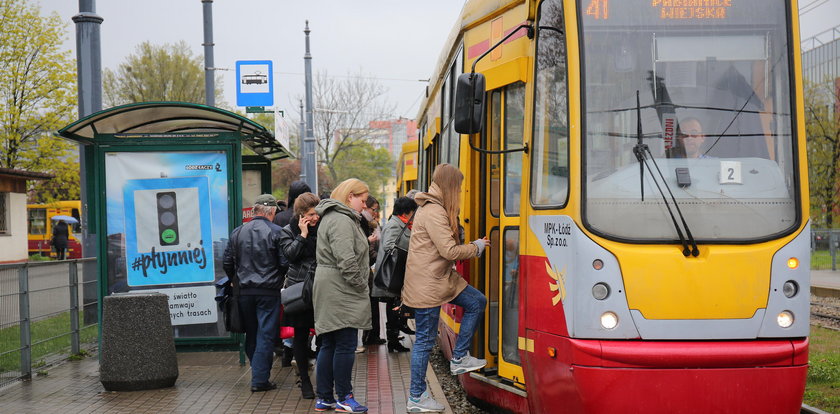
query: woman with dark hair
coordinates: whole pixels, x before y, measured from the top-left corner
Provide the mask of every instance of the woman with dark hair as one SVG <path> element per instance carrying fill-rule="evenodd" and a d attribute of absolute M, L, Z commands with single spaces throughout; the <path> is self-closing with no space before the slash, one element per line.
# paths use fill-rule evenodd
<path fill-rule="evenodd" d="M 304 283 L 307 279 L 313 281 L 316 267 L 316 253 L 318 222 L 321 217 L 314 211 L 320 199 L 310 192 L 305 192 L 297 197 L 295 201 L 293 211 L 297 220 L 294 225 L 289 224 L 282 228 L 280 238 L 280 244 L 284 255 L 289 263 L 289 269 L 286 275 L 285 284 L 286 288 L 298 283 Z M 315 395 L 308 372 L 309 362 L 309 343 L 310 329 L 314 328 L 314 317 L 313 308 L 296 313 L 284 313 L 282 325 L 294 327 L 293 352 L 297 365 L 303 399 L 314 399 Z"/>
<path fill-rule="evenodd" d="M 409 197 L 400 197 L 395 200 L 392 215 L 382 228 L 381 239 L 375 269 L 378 269 L 386 255 L 387 251 L 397 246 L 407 251 L 409 247 L 409 242 L 411 235 L 412 222 L 410 221 L 414 212 L 417 208 L 417 203 Z M 386 304 L 386 335 L 389 352 L 407 352 L 411 350 L 400 343 L 399 331 L 404 330 L 414 333 L 408 329 L 398 310 L 399 296 L 373 285 L 371 296 L 382 299 Z"/>
<path fill-rule="evenodd" d="M 57 255 L 56 260 L 65 260 L 65 253 L 68 245 L 69 233 L 69 228 L 66 222 L 60 219 L 55 225 L 53 229 L 52 241 L 52 245 L 55 250 Z"/>
<path fill-rule="evenodd" d="M 361 226 L 368 238 L 369 246 L 369 257 L 371 265 L 376 262 L 378 250 L 380 242 L 379 215 L 379 211 L 380 207 L 379 203 L 373 196 L 369 196 L 366 202 L 366 206 L 362 213 Z M 372 329 L 363 332 L 362 341 L 364 345 L 381 345 L 386 342 L 380 336 L 380 323 L 379 300 L 371 294 L 371 307 Z M 371 270 L 369 278 L 369 285 L 372 290 L 373 273 Z M 357 352 L 364 352 L 364 347 L 357 349 Z"/>

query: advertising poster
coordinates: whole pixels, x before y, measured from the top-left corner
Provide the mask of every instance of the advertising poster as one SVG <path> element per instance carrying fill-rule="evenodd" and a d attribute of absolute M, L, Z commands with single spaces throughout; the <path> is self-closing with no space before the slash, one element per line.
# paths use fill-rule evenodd
<path fill-rule="evenodd" d="M 228 177 L 226 152 L 112 152 L 105 155 L 106 181 L 106 221 L 108 245 L 108 293 L 138 290 L 153 290 L 168 294 L 170 298 L 170 311 L 173 325 L 213 324 L 195 332 L 196 336 L 217 334 L 218 312 L 214 300 L 213 282 L 224 276 L 221 261 L 228 235 Z"/>

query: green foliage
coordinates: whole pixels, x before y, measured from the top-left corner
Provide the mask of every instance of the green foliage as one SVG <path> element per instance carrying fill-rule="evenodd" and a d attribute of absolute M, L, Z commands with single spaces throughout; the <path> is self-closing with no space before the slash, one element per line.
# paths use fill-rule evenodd
<path fill-rule="evenodd" d="M 72 144 L 52 136 L 55 131 L 75 119 L 76 93 L 75 64 L 69 51 L 61 49 L 67 27 L 56 13 L 44 18 L 38 6 L 27 1 L 13 0 L 0 0 L 0 85 L 0 167 L 22 169 L 41 172 L 51 172 L 71 154 Z"/>
<path fill-rule="evenodd" d="M 812 217 L 816 226 L 824 228 L 835 228 L 834 218 L 840 214 L 840 198 L 837 193 L 840 188 L 840 124 L 840 118 L 833 107 L 838 98 L 834 86 L 834 82 L 826 82 L 819 84 L 806 82 L 805 93 L 805 104 L 807 149 L 809 169 L 810 200 L 812 209 Z"/>
<path fill-rule="evenodd" d="M 188 44 L 184 40 L 174 44 L 154 45 L 149 42 L 145 42 L 137 46 L 135 54 L 129 55 L 124 63 L 120 64 L 115 72 L 107 68 L 103 70 L 103 99 L 106 106 L 115 106 L 131 103 L 154 101 L 180 101 L 201 104 L 205 104 L 204 73 L 204 64 L 202 55 L 194 55 Z M 216 106 L 222 106 L 222 96 L 221 77 L 216 75 Z"/>
<path fill-rule="evenodd" d="M 358 141 L 338 154 L 333 165 L 337 178 L 337 183 L 349 178 L 357 178 L 367 183 L 373 196 L 382 203 L 383 190 L 389 179 L 394 176 L 394 169 L 395 165 L 388 151 L 382 148 L 376 148 L 370 143 L 363 141 Z"/>
<path fill-rule="evenodd" d="M 34 364 L 35 369 L 42 366 L 53 356 L 69 353 L 71 347 L 70 331 L 70 312 L 64 312 L 55 316 L 32 322 L 30 329 L 32 345 L 32 361 L 39 361 Z M 20 349 L 20 326 L 15 326 L 0 329 L 0 373 L 20 370 L 20 357 L 19 352 L 12 352 Z M 98 338 L 97 324 L 80 327 L 80 341 L 85 344 L 91 344 L 96 342 Z M 83 311 L 79 311 L 79 317 L 80 323 L 83 319 Z"/>
<path fill-rule="evenodd" d="M 54 164 L 49 172 L 55 176 L 52 180 L 39 181 L 34 184 L 35 193 L 30 201 L 34 203 L 49 203 L 54 201 L 67 200 L 78 200 L 81 198 L 80 187 L 80 167 L 76 155 Z"/>
<path fill-rule="evenodd" d="M 813 326 L 811 328 L 809 355 L 809 366 L 804 403 L 828 412 L 840 412 L 840 331 Z"/>

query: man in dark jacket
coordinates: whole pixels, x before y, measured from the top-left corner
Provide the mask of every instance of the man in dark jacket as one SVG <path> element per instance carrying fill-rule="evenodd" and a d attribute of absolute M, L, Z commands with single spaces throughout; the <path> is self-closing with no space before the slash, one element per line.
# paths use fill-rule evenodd
<path fill-rule="evenodd" d="M 246 332 L 245 351 L 250 361 L 252 370 L 251 391 L 256 392 L 276 389 L 277 385 L 269 381 L 273 360 L 274 340 L 278 333 L 280 309 L 280 292 L 284 282 L 284 276 L 281 271 L 280 227 L 272 223 L 277 207 L 276 199 L 271 194 L 264 194 L 257 197 L 253 209 L 254 217 L 251 221 L 240 226 L 232 231 L 229 242 L 224 254 L 223 267 L 229 279 L 237 278 L 240 286 L 240 295 L 239 306 Z"/>

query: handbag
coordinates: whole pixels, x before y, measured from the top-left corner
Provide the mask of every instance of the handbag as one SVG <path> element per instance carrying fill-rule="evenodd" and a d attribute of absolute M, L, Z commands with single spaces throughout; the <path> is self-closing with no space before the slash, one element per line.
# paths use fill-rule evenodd
<path fill-rule="evenodd" d="M 240 288 L 238 278 L 234 270 L 234 274 L 229 277 L 232 285 L 232 290 L 225 295 L 220 304 L 223 310 L 224 316 L 224 326 L 227 331 L 233 333 L 245 333 L 245 328 L 238 303 L 240 296 Z M 238 259 L 234 254 L 234 268 L 238 268 Z M 229 241 L 235 243 L 235 240 Z"/>
<path fill-rule="evenodd" d="M 385 256 L 380 265 L 376 270 L 374 277 L 374 285 L 392 294 L 400 295 L 404 282 L 405 272 L 407 257 L 407 251 L 398 245 L 408 225 L 413 219 L 414 213 L 413 212 L 407 223 L 404 223 L 403 227 L 399 234 L 393 247 L 384 252 Z"/>
<path fill-rule="evenodd" d="M 289 286 L 281 290 L 281 302 L 284 308 L 284 312 L 291 314 L 300 313 L 312 309 L 312 278 L 310 269 L 311 265 L 309 267 L 300 269 L 300 271 L 306 271 L 304 280 Z"/>

